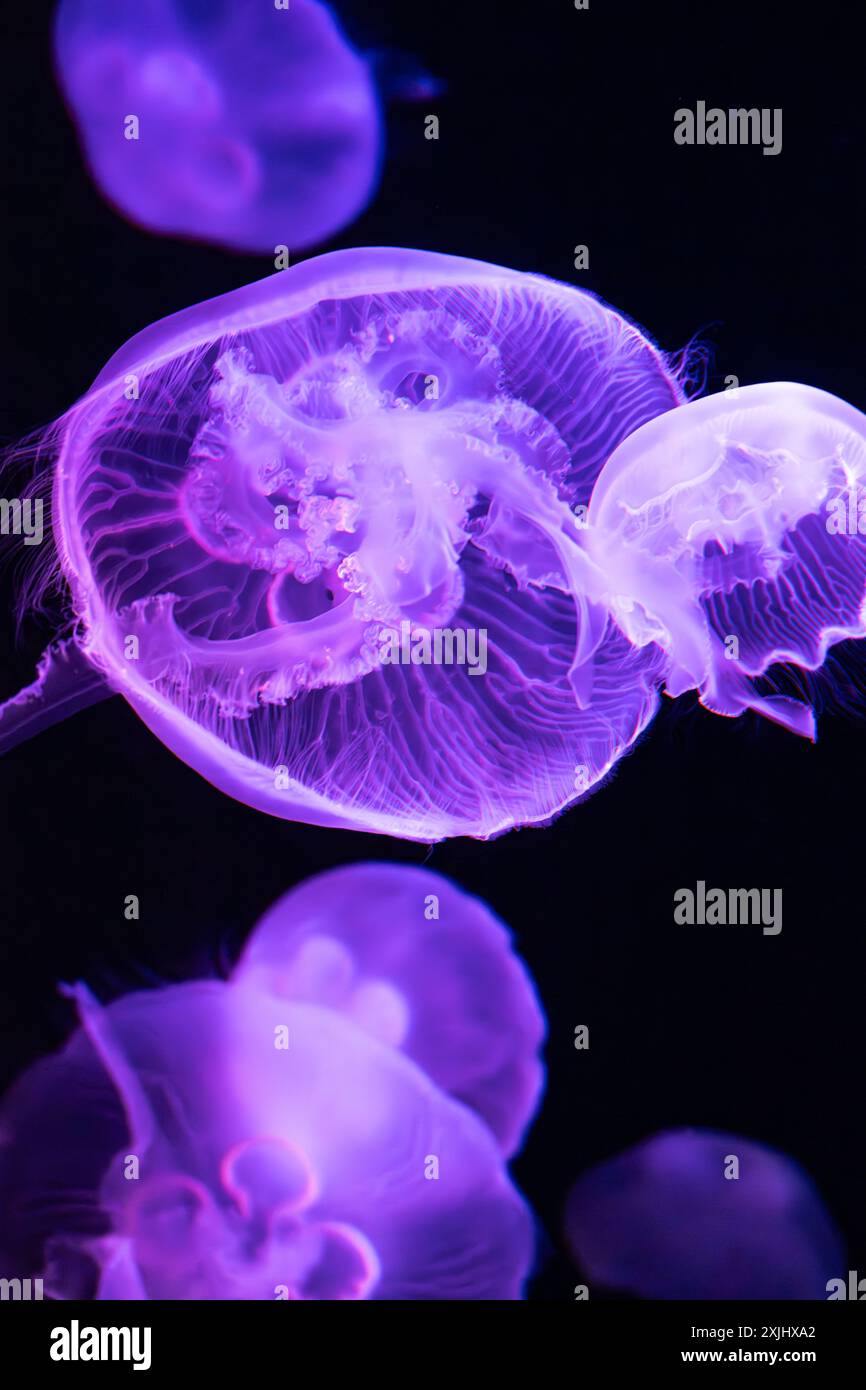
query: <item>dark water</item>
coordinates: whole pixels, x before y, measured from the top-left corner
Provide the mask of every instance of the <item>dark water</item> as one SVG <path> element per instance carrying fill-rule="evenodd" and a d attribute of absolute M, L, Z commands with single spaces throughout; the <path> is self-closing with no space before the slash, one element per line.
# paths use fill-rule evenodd
<path fill-rule="evenodd" d="M 816 747 L 751 717 L 734 722 L 667 700 L 655 725 L 604 790 L 546 830 L 521 831 L 489 845 L 459 840 L 433 848 L 274 821 L 222 796 L 164 749 L 120 700 L 97 706 L 3 760 L 0 967 L 0 1085 L 67 1035 L 71 1011 L 54 993 L 57 979 L 86 978 L 99 994 L 203 972 L 234 952 L 258 914 L 285 888 L 316 871 L 367 857 L 428 863 L 483 897 L 511 924 L 549 1014 L 548 1095 L 515 1172 L 546 1233 L 532 1298 L 569 1301 L 576 1275 L 557 1241 L 561 1204 L 577 1171 L 660 1128 L 691 1124 L 733 1131 L 781 1148 L 812 1173 L 849 1242 L 849 1268 L 866 1270 L 863 1102 L 865 697 L 857 713 L 826 713 Z M 709 347 L 708 386 L 778 379 L 809 382 L 866 409 L 862 253 L 865 242 L 863 85 L 842 4 L 797 10 L 782 4 L 601 3 L 580 14 L 567 1 L 512 5 L 469 2 L 346 4 L 351 31 L 363 46 L 411 55 L 447 88 L 436 97 L 389 108 L 390 151 L 380 192 L 364 216 L 320 249 L 375 244 L 417 246 L 540 272 L 594 290 L 641 324 L 669 351 L 700 335 Z M 9 440 L 61 413 L 128 336 L 163 315 L 270 273 L 270 261 L 153 236 L 122 221 L 90 185 L 51 75 L 47 38 L 49 5 L 19 6 L 3 57 L 9 140 L 5 175 L 9 323 L 0 431 Z M 767 158 L 756 148 L 680 149 L 673 141 L 673 111 L 704 98 L 710 105 L 783 108 L 783 153 Z M 783 888 L 783 933 L 675 927 L 672 893 L 696 883 Z M 29 679 L 43 633 L 29 628 L 17 649 L 3 594 L 1 696 Z M 864 683 L 850 662 L 846 701 L 855 707 Z M 440 116 L 440 140 L 422 139 L 427 108 Z M 123 920 L 124 896 L 141 898 L 141 922 Z M 589 1052 L 572 1047 L 577 1024 L 590 1026 Z M 589 246 L 590 269 L 574 270 L 575 245 Z"/>

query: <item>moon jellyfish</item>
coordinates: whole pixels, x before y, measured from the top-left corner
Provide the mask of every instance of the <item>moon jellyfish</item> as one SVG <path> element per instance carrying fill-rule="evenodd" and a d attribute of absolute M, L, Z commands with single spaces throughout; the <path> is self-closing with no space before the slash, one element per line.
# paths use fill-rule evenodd
<path fill-rule="evenodd" d="M 538 1100 L 543 1021 L 531 982 L 510 948 L 508 933 L 486 908 L 437 875 L 408 868 L 360 865 L 308 881 L 265 914 L 232 976 L 133 993 L 102 1008 L 82 983 L 67 990 L 78 1006 L 80 1026 L 60 1053 L 37 1063 L 20 1078 L 0 1108 L 0 1194 L 3 1200 L 2 1263 L 5 1271 L 32 1268 L 52 1297 L 115 1299 L 517 1299 L 532 1261 L 531 1216 L 508 1177 L 500 1135 L 511 1149 Z M 486 1006 L 480 980 L 491 982 Z"/>
<path fill-rule="evenodd" d="M 795 1162 L 763 1145 L 733 1135 L 686 1129 L 658 1134 L 582 1175 L 568 1197 L 565 1235 L 584 1274 L 599 1285 L 651 1299 L 824 1299 L 829 1279 L 839 1277 L 845 1267 L 845 1251 L 832 1220 L 809 1178 Z"/>
<path fill-rule="evenodd" d="M 328 6 L 309 0 L 291 0 L 291 5 L 200 3 L 189 0 L 138 0 L 132 7 L 109 0 L 63 0 L 58 9 L 55 33 L 56 67 L 93 176 L 105 196 L 132 220 L 156 231 L 216 242 L 239 250 L 272 253 L 279 246 L 304 247 L 333 234 L 363 210 L 378 179 L 383 138 L 379 101 L 368 64 L 349 46 Z"/>
<path fill-rule="evenodd" d="M 519 824 L 545 822 L 600 781 L 653 717 L 666 655 L 658 648 L 636 645 L 611 615 L 585 536 L 584 514 L 601 467 L 633 430 L 685 399 L 673 365 L 621 315 L 575 288 L 487 264 L 409 250 L 367 249 L 326 255 L 162 321 L 130 340 L 43 442 L 53 461 L 53 514 L 60 565 L 70 591 L 74 635 L 47 656 L 35 683 L 0 709 L 0 748 L 112 690 L 120 692 L 168 747 L 230 796 L 278 816 L 429 841 L 460 834 L 485 838 Z"/>
<path fill-rule="evenodd" d="M 653 644 L 667 653 L 666 690 L 672 697 L 696 688 L 705 707 L 726 716 L 751 708 L 801 735 L 815 736 L 812 708 L 785 695 L 760 693 L 753 682 L 778 662 L 814 671 L 823 664 L 830 645 L 866 632 L 866 416 L 825 391 L 798 384 L 775 383 L 750 386 L 693 401 L 645 424 L 615 449 L 598 479 L 590 504 L 587 537 L 602 574 L 605 598 L 623 631 L 637 647 Z"/>
<path fill-rule="evenodd" d="M 400 1047 L 441 1089 L 463 1101 L 485 1119 L 506 1155 L 516 1150 L 539 1097 L 543 1075 L 538 1053 L 543 1037 L 543 1019 L 521 964 L 508 948 L 508 932 L 487 906 L 436 873 L 386 864 L 366 864 L 321 875 L 290 891 L 262 917 L 232 978 L 280 995 L 338 1008 L 391 1045 Z"/>

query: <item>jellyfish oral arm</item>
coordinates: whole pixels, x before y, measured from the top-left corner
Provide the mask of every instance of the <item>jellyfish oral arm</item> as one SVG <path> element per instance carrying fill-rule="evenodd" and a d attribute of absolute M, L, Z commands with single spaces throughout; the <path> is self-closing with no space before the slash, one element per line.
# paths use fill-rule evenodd
<path fill-rule="evenodd" d="M 115 693 L 102 675 L 85 657 L 76 639 L 70 638 L 51 645 L 40 658 L 36 680 L 0 705 L 0 754 L 8 751 L 75 713 L 110 697 Z"/>
<path fill-rule="evenodd" d="M 323 361 L 311 379 L 282 385 L 267 373 L 255 371 L 249 352 L 227 349 L 216 362 L 217 381 L 210 393 L 211 413 L 200 428 L 191 452 L 192 471 L 180 497 L 183 523 L 198 545 L 214 559 L 268 573 L 270 626 L 241 638 L 218 640 L 187 635 L 177 621 L 173 594 L 156 595 L 112 616 L 92 606 L 90 627 L 122 689 L 129 670 L 118 649 L 116 620 L 141 643 L 140 677 L 178 687 L 191 678 L 203 689 L 220 689 L 222 712 L 243 717 L 261 704 L 282 704 L 307 690 L 351 683 L 375 668 L 379 626 L 443 627 L 454 619 L 465 593 L 460 558 L 471 543 L 525 588 L 556 589 L 574 598 L 576 634 L 571 681 L 580 708 L 589 706 L 592 690 L 592 658 L 603 638 L 609 618 L 599 599 L 602 579 L 580 540 L 574 517 L 536 456 L 544 427 L 525 405 L 465 397 L 431 415 L 407 409 L 368 379 L 358 358 L 347 353 Z M 301 593 L 318 594 L 334 606 L 308 617 L 299 606 Z M 328 403 L 325 421 L 315 421 L 307 412 L 310 395 Z"/>

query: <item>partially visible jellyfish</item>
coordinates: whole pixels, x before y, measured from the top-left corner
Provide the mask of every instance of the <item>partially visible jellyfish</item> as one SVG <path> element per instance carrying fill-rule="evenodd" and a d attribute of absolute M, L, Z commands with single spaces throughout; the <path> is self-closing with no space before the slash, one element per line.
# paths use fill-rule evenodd
<path fill-rule="evenodd" d="M 660 1133 L 585 1173 L 572 1188 L 565 1215 L 566 1239 L 581 1270 L 594 1285 L 650 1299 L 683 1300 L 826 1299 L 828 1282 L 845 1270 L 845 1250 L 835 1225 L 810 1179 L 794 1161 L 763 1145 L 729 1134 L 687 1129 Z"/>
<path fill-rule="evenodd" d="M 61 0 L 55 25 L 55 65 L 95 181 L 109 200 L 134 221 L 156 231 L 211 241 L 242 251 L 261 252 L 308 246 L 338 231 L 364 209 L 378 180 L 384 136 L 379 101 L 369 64 L 350 47 L 329 7 L 315 0 L 234 4 L 219 0 L 137 0 L 131 7 L 112 0 Z"/>
<path fill-rule="evenodd" d="M 53 464 L 53 511 L 60 564 L 71 591 L 75 651 L 49 652 L 35 684 L 0 709 L 0 747 L 6 747 L 101 694 L 119 690 L 166 745 L 222 790 L 276 816 L 431 841 L 455 834 L 487 838 L 516 825 L 545 822 L 601 781 L 656 711 L 664 652 L 634 645 L 590 590 L 601 587 L 582 529 L 591 489 L 606 460 L 636 428 L 686 399 L 678 372 L 640 331 L 590 295 L 564 285 L 479 262 L 408 250 L 366 249 L 326 255 L 159 322 L 129 341 L 43 442 Z"/>
<path fill-rule="evenodd" d="M 812 708 L 784 694 L 760 692 L 754 681 L 780 662 L 816 671 L 832 644 L 866 635 L 866 419 L 852 406 L 823 391 L 791 382 L 747 386 L 697 400 L 646 423 L 619 446 L 604 467 L 592 495 L 586 539 L 602 574 L 604 596 L 624 633 L 639 647 L 652 644 L 668 653 L 665 687 L 672 697 L 696 688 L 705 707 L 728 716 L 750 708 L 801 735 L 815 736 Z"/>
<path fill-rule="evenodd" d="M 4 1212 L 0 1249 L 3 1272 L 31 1269 L 51 1297 L 115 1299 L 519 1299 L 533 1256 L 532 1218 L 508 1176 L 502 1142 L 511 1150 L 538 1101 L 543 1020 L 531 982 L 510 948 L 508 933 L 487 909 L 432 872 L 361 864 L 308 882 L 267 913 L 229 981 L 197 981 L 129 995 L 101 1008 L 83 984 L 70 989 L 82 1024 L 61 1052 L 30 1067 L 0 1106 L 0 1195 Z M 491 1005 L 485 1013 L 476 982 L 491 980 Z M 448 946 L 429 946 L 425 937 L 442 932 Z M 368 928 L 378 913 L 376 949 Z"/>

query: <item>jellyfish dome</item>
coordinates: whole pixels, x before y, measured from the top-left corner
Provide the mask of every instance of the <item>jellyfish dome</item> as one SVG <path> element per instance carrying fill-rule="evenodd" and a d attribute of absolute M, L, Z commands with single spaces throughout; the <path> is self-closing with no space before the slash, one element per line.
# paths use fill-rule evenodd
<path fill-rule="evenodd" d="M 231 979 L 199 981 L 129 995 L 101 1008 L 83 984 L 70 988 L 82 1024 L 60 1054 L 37 1063 L 20 1078 L 0 1108 L 0 1191 L 4 1212 L 0 1249 L 3 1272 L 31 1268 L 51 1297 L 115 1299 L 518 1299 L 533 1257 L 532 1221 L 507 1172 L 497 1127 L 507 1129 L 512 1146 L 538 1100 L 543 1025 L 532 985 L 511 951 L 508 934 L 486 909 L 434 874 L 362 864 L 309 882 L 268 912 Z M 497 1015 L 474 1017 L 478 980 L 489 970 Z M 496 1055 L 482 1065 L 478 1038 L 484 1031 Z M 442 930 L 449 944 L 437 951 L 423 939 Z M 381 913 L 375 950 L 368 936 L 373 913 Z M 440 919 L 423 916 L 433 897 L 439 902 Z M 496 1052 L 495 1030 L 509 1038 Z"/>
<path fill-rule="evenodd" d="M 55 27 L 55 65 L 94 179 L 107 198 L 132 220 L 158 232 L 192 237 L 255 253 L 308 246 L 336 232 L 363 210 L 378 180 L 383 137 L 378 98 L 368 64 L 349 46 L 328 6 L 313 0 L 237 4 L 219 0 L 138 0 L 131 6 L 111 0 L 61 0 Z"/>
<path fill-rule="evenodd" d="M 654 644 L 669 656 L 664 682 L 671 696 L 696 688 L 706 708 L 734 716 L 749 707 L 802 735 L 814 736 L 812 708 L 784 695 L 759 693 L 754 680 L 778 662 L 813 671 L 823 664 L 829 647 L 847 638 L 863 638 L 866 627 L 866 416 L 847 403 L 810 386 L 785 382 L 749 386 L 692 401 L 641 426 L 616 449 L 604 467 L 592 495 L 586 536 L 604 579 L 605 598 L 622 629 L 636 645 Z"/>
<path fill-rule="evenodd" d="M 568 1198 L 565 1220 L 567 1241 L 583 1273 L 598 1285 L 650 1299 L 779 1299 L 802 1300 L 827 1298 L 827 1281 L 840 1276 L 846 1266 L 844 1248 L 831 1218 L 810 1179 L 794 1161 L 763 1145 L 729 1134 L 687 1129 L 660 1133 L 581 1176 Z"/>
<path fill-rule="evenodd" d="M 458 834 L 486 838 L 518 825 L 545 822 L 601 781 L 656 711 L 665 652 L 633 641 L 618 623 L 586 540 L 583 516 L 602 466 L 632 432 L 685 399 L 674 369 L 638 329 L 588 294 L 534 275 L 426 252 L 380 249 L 333 252 L 181 313 L 146 329 L 120 350 L 47 441 L 55 455 L 53 512 L 60 563 L 71 590 L 77 651 L 50 652 L 35 683 L 0 710 L 0 744 L 7 746 L 96 696 L 99 683 L 122 694 L 166 745 L 223 791 L 275 816 L 431 841 Z"/>
<path fill-rule="evenodd" d="M 232 978 L 265 987 L 273 994 L 339 1008 L 383 1040 L 401 1048 L 442 1090 L 460 1099 L 484 1118 L 507 1156 L 516 1151 L 539 1099 L 544 1074 L 538 1055 L 544 1035 L 544 1019 L 523 967 L 510 948 L 508 931 L 487 906 L 435 872 L 389 864 L 361 864 L 320 875 L 289 891 L 262 917 Z"/>

